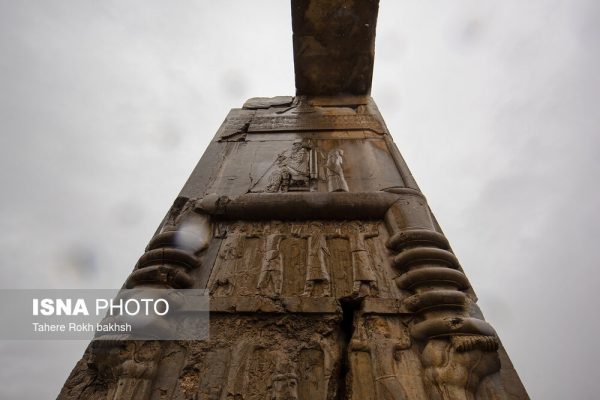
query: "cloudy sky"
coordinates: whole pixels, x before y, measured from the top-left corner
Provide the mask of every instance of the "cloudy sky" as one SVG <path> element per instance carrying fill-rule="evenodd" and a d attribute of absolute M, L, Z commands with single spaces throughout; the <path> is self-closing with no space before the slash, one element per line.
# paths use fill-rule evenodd
<path fill-rule="evenodd" d="M 381 0 L 372 95 L 479 295 L 482 309 L 499 333 L 532 399 L 596 399 L 599 351 L 596 336 L 600 333 L 598 311 L 599 266 L 592 253 L 599 238 L 600 105 L 600 3 L 596 0 L 509 0 L 483 2 L 479 0 Z M 1 288 L 112 288 L 121 284 L 228 111 L 250 97 L 294 94 L 293 65 L 289 1 L 282 0 L 177 0 L 0 0 L 0 180 L 3 195 L 0 199 Z M 0 342 L 0 399 L 53 399 L 85 347 L 85 342 Z"/>

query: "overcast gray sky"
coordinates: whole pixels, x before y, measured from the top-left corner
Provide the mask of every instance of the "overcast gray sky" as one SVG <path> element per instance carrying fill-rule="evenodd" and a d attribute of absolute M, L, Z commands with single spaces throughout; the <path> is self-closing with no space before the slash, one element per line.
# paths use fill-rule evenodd
<path fill-rule="evenodd" d="M 479 0 L 381 0 L 376 52 L 373 94 L 397 143 L 422 188 L 480 298 L 480 306 L 499 333 L 532 399 L 596 399 L 600 351 L 597 343 L 599 266 L 593 253 L 599 238 L 600 104 L 600 3 L 596 0 L 508 0 L 483 2 Z M 1 285 L 5 288 L 119 287 L 230 108 L 239 107 L 247 97 L 294 94 L 290 9 L 288 0 L 162 1 L 158 0 L 0 0 L 0 156 Z M 4 342 L 0 344 L 0 399 L 54 398 L 87 342 Z"/>

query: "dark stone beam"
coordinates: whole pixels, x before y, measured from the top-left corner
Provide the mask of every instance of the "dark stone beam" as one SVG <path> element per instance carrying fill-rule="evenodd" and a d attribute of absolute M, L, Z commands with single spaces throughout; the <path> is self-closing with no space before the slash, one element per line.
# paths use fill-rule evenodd
<path fill-rule="evenodd" d="M 379 0 L 292 0 L 293 45 L 294 49 L 295 77 L 297 94 L 310 96 L 365 95 L 370 94 L 372 79 L 374 57 L 375 37 Z"/>

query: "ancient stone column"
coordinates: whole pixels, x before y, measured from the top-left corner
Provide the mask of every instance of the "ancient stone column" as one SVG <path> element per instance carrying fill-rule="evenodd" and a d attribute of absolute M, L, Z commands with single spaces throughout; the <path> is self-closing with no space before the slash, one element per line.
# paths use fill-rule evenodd
<path fill-rule="evenodd" d="M 69 377 L 59 397 L 66 399 L 335 400 L 434 399 L 528 399 L 526 392 L 493 328 L 484 320 L 469 282 L 390 135 L 370 93 L 378 0 L 291 0 L 297 92 L 295 97 L 253 98 L 229 113 L 129 277 L 125 287 L 206 288 L 211 296 L 210 338 L 205 341 L 146 342 L 119 340 L 92 344 Z"/>

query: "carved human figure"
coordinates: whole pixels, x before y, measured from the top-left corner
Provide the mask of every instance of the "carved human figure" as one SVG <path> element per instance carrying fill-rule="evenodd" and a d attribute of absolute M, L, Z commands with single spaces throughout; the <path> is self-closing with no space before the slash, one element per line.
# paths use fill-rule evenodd
<path fill-rule="evenodd" d="M 396 365 L 401 356 L 401 351 L 410 348 L 410 340 L 407 334 L 394 337 L 390 324 L 386 317 L 370 315 L 365 317 L 358 323 L 359 329 L 356 330 L 350 344 L 350 351 L 364 351 L 370 353 L 371 369 L 376 387 L 377 399 L 384 400 L 404 400 L 408 398 L 405 390 L 396 374 Z M 353 374 L 361 374 L 363 371 L 353 371 Z"/>
<path fill-rule="evenodd" d="M 266 188 L 266 192 L 274 193 L 277 192 L 288 192 L 291 179 L 291 176 L 286 166 L 287 161 L 287 157 L 285 157 L 285 153 L 280 153 L 277 158 L 275 162 L 275 170 L 269 175 L 268 179 L 268 183 Z"/>
<path fill-rule="evenodd" d="M 141 343 L 131 342 L 132 350 L 132 357 L 124 361 L 117 369 L 119 378 L 116 389 L 113 396 L 111 396 L 111 400 L 141 400 L 150 398 L 153 380 L 158 369 L 158 362 L 161 354 L 161 350 L 159 342 L 145 342 Z"/>
<path fill-rule="evenodd" d="M 295 141 L 292 146 L 292 149 L 288 157 L 289 157 L 287 164 L 289 171 L 292 176 L 292 180 L 295 177 L 300 177 L 303 179 L 308 176 L 309 172 L 309 160 L 310 156 L 309 151 L 309 146 L 299 141 Z"/>
<path fill-rule="evenodd" d="M 287 192 L 292 187 L 299 187 L 308 190 L 308 186 L 310 175 L 310 159 L 309 146 L 299 141 L 295 141 L 292 146 L 292 149 L 281 152 L 277 157 L 274 164 L 276 166 L 269 176 L 266 191 L 271 193 L 278 192 Z"/>
<path fill-rule="evenodd" d="M 266 400 L 298 400 L 298 378 L 295 365 L 284 358 L 282 355 L 278 355 L 276 361 L 276 366 L 274 374 L 271 376 L 271 380 L 267 392 Z"/>
<path fill-rule="evenodd" d="M 244 230 L 235 224 L 228 233 L 222 248 L 219 252 L 218 256 L 221 261 L 219 271 L 210 288 L 210 294 L 214 296 L 230 296 L 233 292 L 235 283 L 234 278 L 238 263 L 243 257 L 243 250 L 242 246 L 245 235 Z"/>
<path fill-rule="evenodd" d="M 302 296 L 312 296 L 316 285 L 323 285 L 323 296 L 327 297 L 331 295 L 331 281 L 327 266 L 326 258 L 331 255 L 327 246 L 326 236 L 324 232 L 324 228 L 322 223 L 314 222 L 310 222 L 307 235 L 297 231 L 296 236 L 308 238 L 308 259 L 307 263 L 305 284 Z"/>
<path fill-rule="evenodd" d="M 328 188 L 328 192 L 347 192 L 349 191 L 347 183 L 345 179 L 343 170 L 342 166 L 343 162 L 343 150 L 337 148 L 330 150 L 327 157 L 326 168 L 326 172 Z"/>
<path fill-rule="evenodd" d="M 329 386 L 333 378 L 336 366 L 336 363 L 339 358 L 340 347 L 335 338 L 334 338 L 329 334 L 326 336 L 319 336 L 317 341 L 323 353 L 323 379 L 325 383 L 326 390 L 325 391 L 327 394 L 329 391 Z"/>
<path fill-rule="evenodd" d="M 372 230 L 366 231 L 364 223 L 353 222 L 349 224 L 350 230 L 349 237 L 352 261 L 353 277 L 353 294 L 358 295 L 374 295 L 378 294 L 378 287 L 376 277 L 372 267 L 372 262 L 365 242 L 367 239 L 375 237 L 379 235 L 376 225 Z"/>
<path fill-rule="evenodd" d="M 257 293 L 274 298 L 278 298 L 281 294 L 282 290 L 283 276 L 283 258 L 280 249 L 281 243 L 285 237 L 285 234 L 278 233 L 276 229 L 269 229 L 268 226 L 265 230 L 266 237 L 263 256 L 260 273 L 257 285 Z"/>
<path fill-rule="evenodd" d="M 232 356 L 224 390 L 224 395 L 227 400 L 234 400 L 242 398 L 247 390 L 247 386 L 246 377 L 248 373 L 249 365 L 252 358 L 253 354 L 257 347 L 256 345 L 251 343 L 247 340 L 242 340 L 235 344 L 231 352 Z"/>

